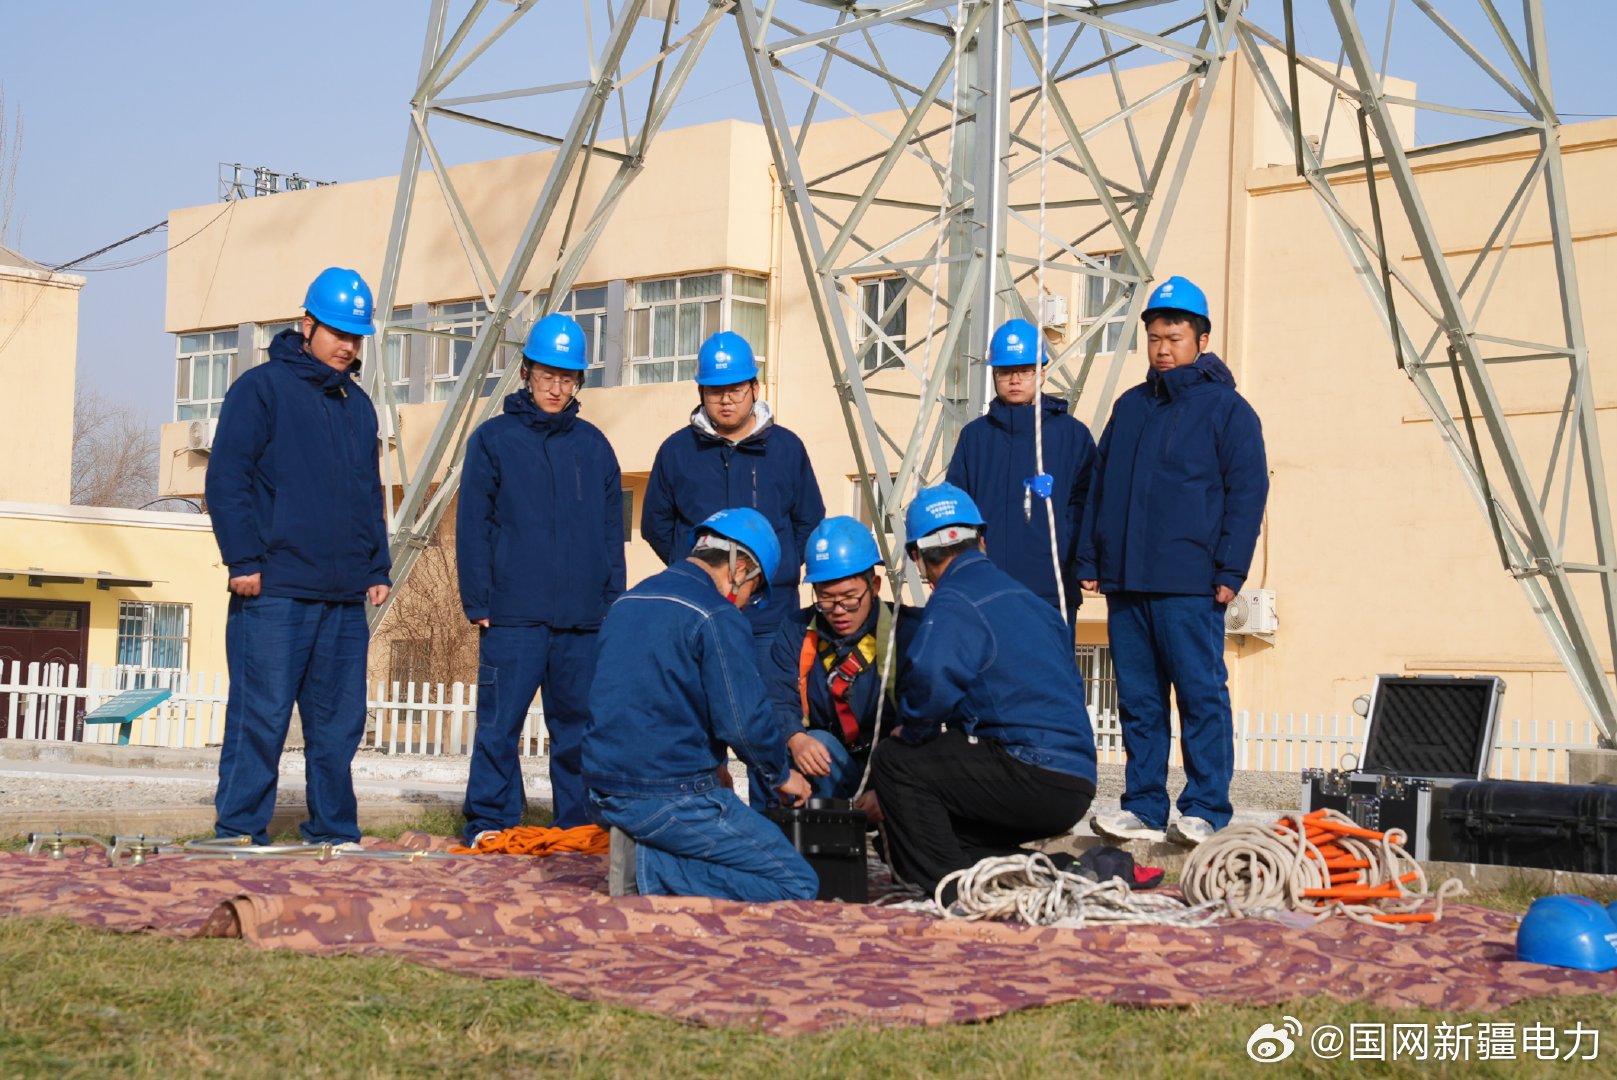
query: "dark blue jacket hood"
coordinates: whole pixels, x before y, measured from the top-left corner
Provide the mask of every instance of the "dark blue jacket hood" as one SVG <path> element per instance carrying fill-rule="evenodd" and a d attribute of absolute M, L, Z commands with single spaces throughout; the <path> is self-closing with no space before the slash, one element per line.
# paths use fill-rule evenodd
<path fill-rule="evenodd" d="M 543 412 L 525 389 L 506 396 L 503 413 L 477 428 L 468 443 L 456 517 L 457 566 L 463 610 L 470 621 L 488 618 L 494 625 L 546 625 L 560 629 L 598 628 L 607 609 L 626 586 L 621 473 L 611 445 L 596 427 L 579 417 L 580 405 L 576 399 L 556 415 Z"/>
<path fill-rule="evenodd" d="M 1248 573 L 1267 497 L 1268 472 L 1260 421 L 1251 406 L 1236 392 L 1234 376 L 1219 357 L 1208 352 L 1189 365 L 1164 372 L 1150 371 L 1146 380 L 1119 397 L 1100 443 L 1096 476 L 1085 513 L 1077 563 L 1080 579 L 1097 579 L 1102 592 L 1126 591 L 1209 596 L 1218 585 L 1239 591 Z"/>
<path fill-rule="evenodd" d="M 289 328 L 271 341 L 269 362 L 244 371 L 226 393 L 204 483 L 208 507 L 221 555 L 231 577 L 261 573 L 262 595 L 321 600 L 359 601 L 369 586 L 389 583 L 390 564 L 379 475 L 377 420 L 371 401 L 349 373 L 339 372 L 306 353 L 298 330 Z"/>

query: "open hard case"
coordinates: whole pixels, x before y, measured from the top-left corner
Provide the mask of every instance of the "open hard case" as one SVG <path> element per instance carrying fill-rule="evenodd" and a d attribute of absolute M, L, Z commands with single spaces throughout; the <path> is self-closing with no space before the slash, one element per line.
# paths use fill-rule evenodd
<path fill-rule="evenodd" d="M 1488 770 L 1505 684 L 1495 676 L 1382 676 L 1377 677 L 1371 697 L 1364 749 L 1357 769 L 1309 769 L 1302 775 L 1302 800 L 1305 812 L 1326 807 L 1345 813 L 1363 827 L 1384 831 L 1396 827 L 1406 833 L 1406 849 L 1418 860 L 1455 858 L 1455 849 L 1444 813 L 1456 784 L 1483 780 Z"/>

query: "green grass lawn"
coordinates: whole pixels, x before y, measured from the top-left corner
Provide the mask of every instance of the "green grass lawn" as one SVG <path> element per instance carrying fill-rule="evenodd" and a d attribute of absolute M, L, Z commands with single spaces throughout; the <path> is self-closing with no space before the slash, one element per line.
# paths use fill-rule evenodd
<path fill-rule="evenodd" d="M 1293 1075 L 1334 1076 L 1553 1076 L 1612 1075 L 1617 1047 L 1617 997 L 1586 997 L 1527 1002 L 1492 1016 L 1435 1014 L 1309 999 L 1279 1007 L 1245 1008 L 1220 1005 L 1175 1010 L 1139 1009 L 1080 1002 L 1018 1013 L 989 1023 L 929 1029 L 848 1030 L 784 1039 L 749 1030 L 697 1028 L 617 1008 L 574 1001 L 530 980 L 482 981 L 384 959 L 259 952 L 238 941 L 193 941 L 101 932 L 54 920 L 0 920 L 0 1076 L 564 1076 L 745 1077 L 993 1077 Z M 1246 1038 L 1261 1024 L 1278 1023 L 1284 1013 L 1318 1025 L 1505 1023 L 1600 1030 L 1600 1060 L 1487 1062 L 1392 1062 L 1315 1058 L 1304 1044 L 1281 1066 L 1256 1065 L 1245 1053 Z M 1519 911 L 1532 897 L 1526 887 L 1472 899 Z M 419 825 L 449 833 L 457 824 L 448 815 Z"/>

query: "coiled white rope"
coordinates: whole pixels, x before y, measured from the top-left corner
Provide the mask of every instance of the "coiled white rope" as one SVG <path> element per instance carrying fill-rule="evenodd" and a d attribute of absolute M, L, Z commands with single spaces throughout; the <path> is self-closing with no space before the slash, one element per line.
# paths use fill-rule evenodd
<path fill-rule="evenodd" d="M 1149 925 L 1191 928 L 1208 926 L 1223 915 L 1224 905 L 1219 902 L 1190 904 L 1170 895 L 1133 892 L 1125 881 L 1115 877 L 1099 883 L 1073 872 L 1059 870 L 1046 854 L 1036 853 L 987 858 L 971 867 L 951 873 L 941 880 L 933 897 L 947 919 L 976 920 L 1016 920 L 1027 924 L 1075 928 L 1097 925 Z M 947 887 L 952 884 L 957 894 L 954 904 L 945 908 L 942 902 Z"/>
<path fill-rule="evenodd" d="M 1274 825 L 1243 825 L 1224 828 L 1198 846 L 1187 860 L 1180 880 L 1185 897 L 1193 904 L 1221 903 L 1232 917 L 1294 911 L 1319 921 L 1339 913 L 1357 922 L 1381 924 L 1440 920 L 1445 900 L 1465 892 L 1463 884 L 1454 878 L 1431 890 L 1424 869 L 1404 848 L 1406 834 L 1396 828 L 1373 837 L 1336 834 L 1329 840 L 1310 841 L 1305 816 L 1299 813 L 1281 817 L 1291 828 Z M 1327 822 L 1354 827 L 1352 820 L 1334 810 L 1322 815 Z M 1353 898 L 1354 889 L 1373 889 L 1395 894 L 1373 898 Z M 1430 914 L 1419 910 L 1432 899 L 1437 903 Z M 1358 879 L 1351 884 L 1340 879 L 1351 874 Z M 1334 862 L 1338 880 L 1331 880 Z"/>

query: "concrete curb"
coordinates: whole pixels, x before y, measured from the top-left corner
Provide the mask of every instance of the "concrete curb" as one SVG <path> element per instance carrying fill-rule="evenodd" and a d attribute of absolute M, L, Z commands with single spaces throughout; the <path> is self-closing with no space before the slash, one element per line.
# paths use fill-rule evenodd
<path fill-rule="evenodd" d="M 86 833 L 109 838 L 116 834 L 176 838 L 212 835 L 214 824 L 213 807 L 165 807 L 123 810 L 63 811 L 0 811 L 0 838 L 13 839 L 37 832 Z M 437 799 L 426 796 L 412 800 L 360 801 L 358 818 L 362 830 L 393 827 L 409 823 L 434 810 L 459 811 L 460 799 Z M 294 829 L 306 818 L 306 807 L 296 802 L 278 804 L 270 827 L 271 834 Z"/>

